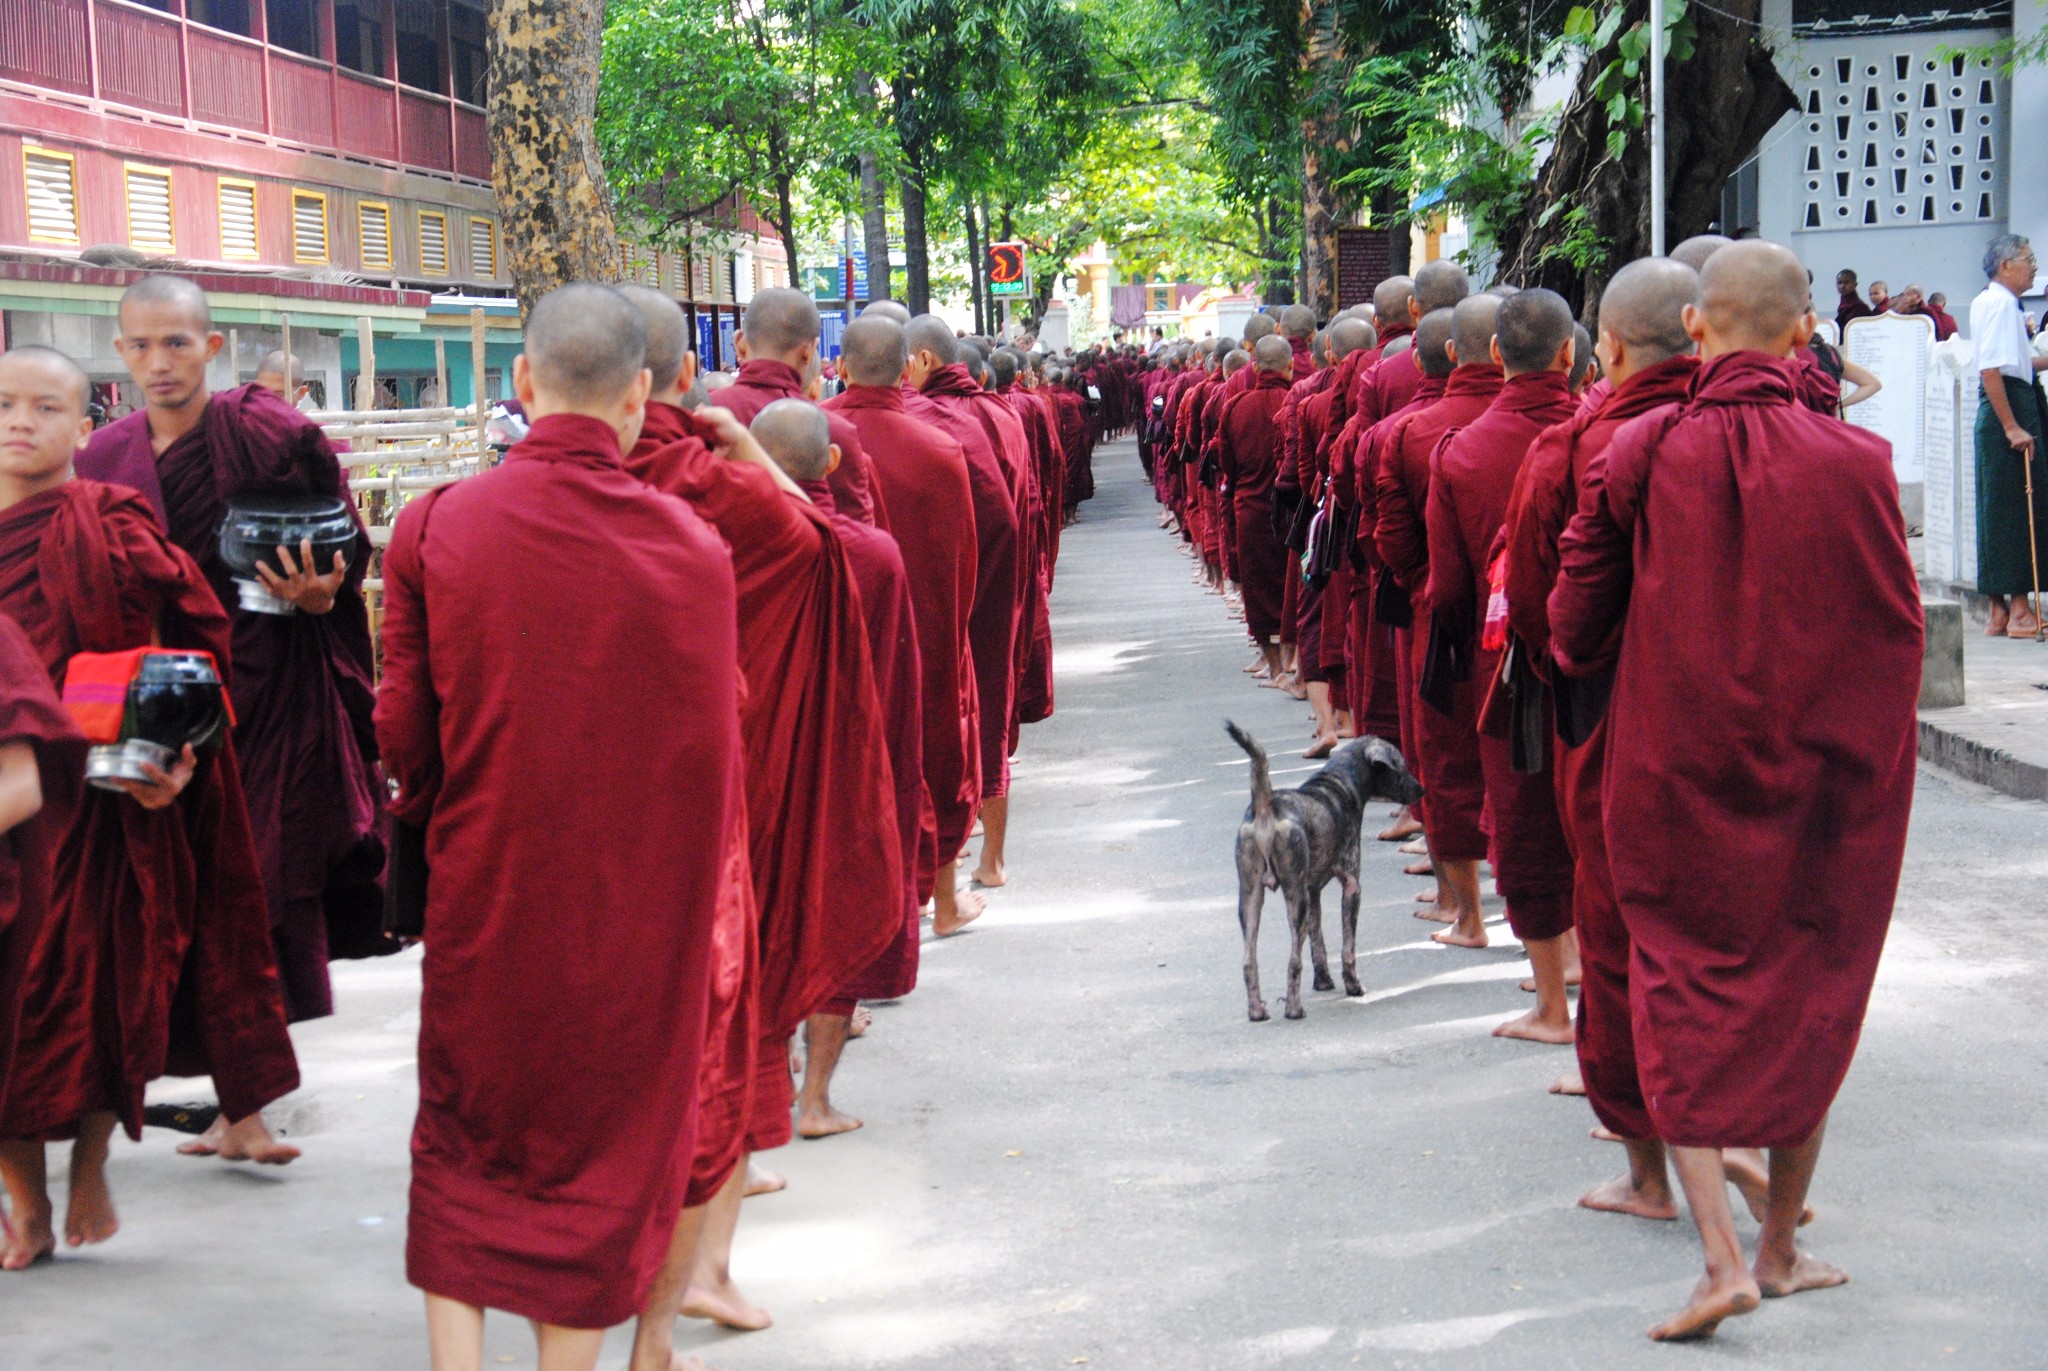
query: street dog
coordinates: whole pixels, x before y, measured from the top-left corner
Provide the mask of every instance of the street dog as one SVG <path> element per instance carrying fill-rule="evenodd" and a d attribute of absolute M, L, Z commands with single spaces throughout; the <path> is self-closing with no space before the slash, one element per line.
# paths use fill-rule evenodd
<path fill-rule="evenodd" d="M 1364 738 L 1344 743 L 1315 775 L 1297 789 L 1274 792 L 1264 749 L 1234 722 L 1226 721 L 1227 733 L 1251 758 L 1251 800 L 1238 831 L 1235 854 L 1240 887 L 1239 917 L 1244 943 L 1244 971 L 1250 1020 L 1260 1022 L 1270 1018 L 1260 988 L 1256 946 L 1266 889 L 1278 889 L 1286 901 L 1291 951 L 1284 1017 L 1304 1018 L 1300 987 L 1304 938 L 1312 949 L 1315 990 L 1333 990 L 1322 929 L 1320 898 L 1323 886 L 1335 878 L 1342 890 L 1342 971 L 1347 996 L 1365 993 L 1356 973 L 1356 930 L 1360 905 L 1360 834 L 1365 805 L 1377 798 L 1410 805 L 1422 796 L 1422 787 L 1410 774 L 1398 749 L 1380 738 Z"/>

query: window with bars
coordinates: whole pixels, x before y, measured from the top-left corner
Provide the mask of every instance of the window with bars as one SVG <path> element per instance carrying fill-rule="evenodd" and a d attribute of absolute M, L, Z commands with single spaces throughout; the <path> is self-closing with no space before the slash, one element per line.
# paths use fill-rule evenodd
<path fill-rule="evenodd" d="M 420 269 L 423 274 L 440 276 L 448 273 L 447 215 L 437 211 L 422 211 L 419 216 Z"/>
<path fill-rule="evenodd" d="M 76 244 L 79 240 L 75 170 L 75 161 L 71 154 L 25 145 L 23 151 L 29 237 L 31 241 Z"/>
<path fill-rule="evenodd" d="M 391 269 L 392 263 L 391 213 L 388 205 L 381 202 L 360 202 L 358 207 L 359 254 L 363 268 Z"/>
<path fill-rule="evenodd" d="M 171 174 L 169 169 L 127 163 L 124 169 L 125 195 L 128 226 L 128 242 L 131 247 L 168 253 L 174 250 L 174 229 Z"/>
<path fill-rule="evenodd" d="M 258 258 L 259 252 L 257 201 L 257 188 L 254 182 L 222 178 L 218 183 L 217 195 L 220 225 L 220 249 L 222 258 L 242 260 Z"/>
<path fill-rule="evenodd" d="M 471 275 L 478 278 L 494 278 L 498 275 L 495 225 L 491 219 L 474 216 L 469 222 Z"/>
<path fill-rule="evenodd" d="M 295 189 L 292 193 L 293 254 L 295 263 L 310 265 L 325 265 L 329 260 L 327 197 L 324 193 Z"/>

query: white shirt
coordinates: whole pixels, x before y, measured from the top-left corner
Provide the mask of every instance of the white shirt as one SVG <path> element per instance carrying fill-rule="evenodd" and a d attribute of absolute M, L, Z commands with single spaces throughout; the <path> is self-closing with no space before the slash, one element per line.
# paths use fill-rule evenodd
<path fill-rule="evenodd" d="M 2025 382 L 2031 382 L 2034 376 L 2030 347 L 2031 343 L 2018 299 L 2008 288 L 1993 280 L 1972 302 L 1970 309 L 1970 333 L 1974 351 L 1973 371 L 1994 370 Z"/>

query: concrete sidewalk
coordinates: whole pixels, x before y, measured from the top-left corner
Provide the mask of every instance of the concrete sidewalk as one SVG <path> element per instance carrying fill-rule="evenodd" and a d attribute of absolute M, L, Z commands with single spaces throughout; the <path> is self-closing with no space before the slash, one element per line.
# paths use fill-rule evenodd
<path fill-rule="evenodd" d="M 1986 636 L 1983 618 L 1964 616 L 1964 705 L 1920 711 L 1919 756 L 1973 782 L 2021 799 L 2048 799 L 2048 643 Z"/>

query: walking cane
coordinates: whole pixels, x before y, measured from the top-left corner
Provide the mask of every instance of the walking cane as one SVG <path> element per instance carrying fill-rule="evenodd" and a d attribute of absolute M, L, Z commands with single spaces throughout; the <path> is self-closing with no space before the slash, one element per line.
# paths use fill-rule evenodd
<path fill-rule="evenodd" d="M 2029 546 L 2032 575 L 2032 607 L 2036 625 L 2034 640 L 2040 643 L 2048 631 L 2041 622 L 2040 577 L 2032 469 L 2035 452 L 2031 449 L 2023 458 L 2023 470 L 2025 478 L 2025 494 L 2030 536 Z"/>

